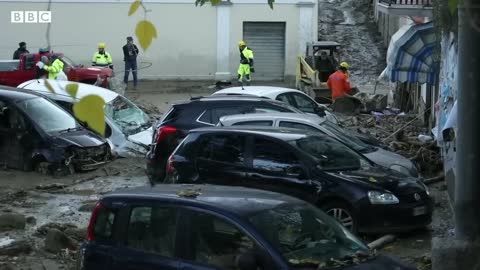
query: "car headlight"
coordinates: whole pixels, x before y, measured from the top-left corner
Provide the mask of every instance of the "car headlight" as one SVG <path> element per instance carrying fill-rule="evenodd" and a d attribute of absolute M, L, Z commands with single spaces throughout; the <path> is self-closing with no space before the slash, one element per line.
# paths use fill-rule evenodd
<path fill-rule="evenodd" d="M 409 171 L 406 167 L 396 164 L 390 166 L 390 169 L 397 171 L 405 175 L 410 176 L 411 176 L 411 174 L 410 169 Z"/>
<path fill-rule="evenodd" d="M 419 180 L 419 182 L 424 188 L 427 195 L 430 196 L 430 192 L 428 186 L 421 180 Z"/>
<path fill-rule="evenodd" d="M 368 194 L 369 199 L 372 204 L 398 204 L 399 202 L 398 198 L 393 194 L 389 193 L 382 192 L 376 191 L 369 191 Z"/>

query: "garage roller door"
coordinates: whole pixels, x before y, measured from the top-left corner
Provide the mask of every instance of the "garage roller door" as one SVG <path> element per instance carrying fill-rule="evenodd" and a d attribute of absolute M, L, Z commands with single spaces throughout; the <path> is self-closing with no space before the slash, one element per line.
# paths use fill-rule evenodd
<path fill-rule="evenodd" d="M 255 72 L 253 75 L 253 80 L 283 80 L 284 76 L 285 62 L 285 22 L 243 22 L 243 35 L 248 47 L 252 49 L 254 53 L 254 60 Z"/>

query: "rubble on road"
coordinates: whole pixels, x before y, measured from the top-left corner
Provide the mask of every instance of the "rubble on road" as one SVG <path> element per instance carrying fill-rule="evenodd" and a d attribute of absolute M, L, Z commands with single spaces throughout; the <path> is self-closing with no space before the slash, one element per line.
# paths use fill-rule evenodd
<path fill-rule="evenodd" d="M 159 110 L 158 106 L 153 105 L 153 104 L 143 102 L 141 103 L 137 103 L 137 106 L 148 115 L 151 119 L 155 120 L 160 118 L 163 113 L 163 112 Z"/>
<path fill-rule="evenodd" d="M 0 231 L 21 230 L 25 229 L 26 223 L 26 219 L 24 215 L 13 213 L 2 213 L 4 214 L 0 214 Z"/>
<path fill-rule="evenodd" d="M 45 190 L 49 191 L 54 190 L 62 190 L 68 186 L 66 184 L 54 183 L 52 184 L 44 185 L 40 185 L 36 186 L 36 189 L 39 190 Z"/>
<path fill-rule="evenodd" d="M 27 240 L 16 240 L 9 238 L 2 238 L 4 239 L 0 239 L 0 256 L 17 256 L 23 254 L 28 254 L 32 251 L 32 247 Z"/>
<path fill-rule="evenodd" d="M 418 136 L 428 134 L 427 130 L 419 119 L 416 119 L 416 115 L 397 114 L 398 110 L 386 110 L 382 113 L 362 114 L 354 116 L 348 116 L 340 117 L 341 124 L 347 128 L 362 134 L 368 134 L 384 142 L 388 147 L 388 149 L 408 158 L 416 162 L 423 177 L 438 177 L 442 170 L 443 166 L 439 148 L 437 146 L 435 141 L 425 140 L 423 136 Z"/>
<path fill-rule="evenodd" d="M 78 244 L 78 242 L 74 240 L 58 229 L 53 228 L 49 230 L 48 231 L 45 240 L 45 250 L 54 253 L 58 253 L 64 249 L 75 250 L 77 250 Z"/>

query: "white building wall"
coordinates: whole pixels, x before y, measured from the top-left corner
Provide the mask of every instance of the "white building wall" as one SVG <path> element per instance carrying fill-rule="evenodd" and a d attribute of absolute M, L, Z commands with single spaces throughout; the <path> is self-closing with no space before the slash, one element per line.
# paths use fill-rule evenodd
<path fill-rule="evenodd" d="M 236 75 L 238 53 L 236 47 L 238 40 L 242 39 L 243 21 L 286 21 L 287 32 L 286 39 L 286 75 L 295 75 L 295 57 L 302 52 L 299 39 L 312 39 L 304 42 L 317 40 L 317 3 L 312 0 L 277 0 L 273 10 L 268 7 L 265 0 L 243 0 L 231 1 L 232 5 L 228 6 L 212 7 L 208 5 L 200 8 L 194 5 L 194 0 L 144 0 L 145 5 L 150 11 L 146 17 L 158 28 L 158 38 L 153 40 L 151 47 L 145 52 L 141 51 L 138 62 L 149 62 L 152 66 L 139 72 L 140 78 L 153 79 L 213 79 L 217 75 Z M 105 42 L 108 50 L 112 55 L 117 71 L 123 70 L 123 58 L 122 47 L 125 43 L 126 36 L 133 36 L 136 44 L 135 31 L 136 23 L 144 18 L 142 7 L 130 18 L 127 13 L 132 0 L 103 0 L 98 1 L 88 0 L 81 1 L 53 0 L 52 7 L 51 39 L 53 51 L 63 52 L 74 61 L 83 64 L 89 64 L 99 42 Z M 32 52 L 47 46 L 45 33 L 47 24 L 10 24 L 10 12 L 18 10 L 47 10 L 47 0 L 26 0 L 10 1 L 0 0 L 0 21 L 2 37 L 0 41 L 0 59 L 10 59 L 20 40 L 27 42 L 28 49 Z M 310 21 L 312 25 L 307 25 L 305 29 L 300 27 L 300 6 L 298 2 L 311 3 L 313 12 L 304 9 L 302 13 L 313 17 L 309 20 L 302 18 L 303 23 Z M 222 25 L 229 22 L 228 32 L 222 31 Z M 145 66 L 149 63 L 143 63 L 139 66 Z"/>
<path fill-rule="evenodd" d="M 151 47 L 145 52 L 141 51 L 139 62 L 145 61 L 153 63 L 151 67 L 140 72 L 140 78 L 156 78 L 175 79 L 181 76 L 188 79 L 206 79 L 214 75 L 216 63 L 216 9 L 211 7 L 198 8 L 191 4 L 179 4 L 145 3 L 150 11 L 147 18 L 158 28 L 158 38 L 153 40 Z M 52 3 L 51 39 L 54 51 L 61 51 L 79 63 L 88 64 L 96 50 L 98 42 L 106 42 L 107 50 L 111 53 L 114 60 L 114 64 L 118 70 L 123 69 L 123 56 L 122 47 L 125 43 L 126 36 L 135 36 L 135 27 L 137 22 L 143 19 L 143 13 L 141 8 L 132 16 L 128 17 L 129 3 Z M 46 47 L 45 33 L 46 29 L 46 24 L 10 24 L 10 10 L 45 10 L 47 6 L 43 3 L 10 3 L 0 2 L 0 14 L 3 37 L 0 41 L 0 59 L 10 59 L 19 41 L 26 41 L 30 51 L 37 51 L 39 47 Z"/>

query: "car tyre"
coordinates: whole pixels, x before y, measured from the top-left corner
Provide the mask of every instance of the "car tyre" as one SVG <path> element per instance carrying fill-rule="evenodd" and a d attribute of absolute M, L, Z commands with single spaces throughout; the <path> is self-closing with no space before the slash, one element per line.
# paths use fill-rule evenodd
<path fill-rule="evenodd" d="M 322 208 L 324 212 L 333 217 L 349 230 L 354 233 L 358 233 L 358 228 L 357 219 L 356 215 L 350 206 L 346 203 L 339 201 L 335 201 L 330 203 L 325 204 Z"/>

